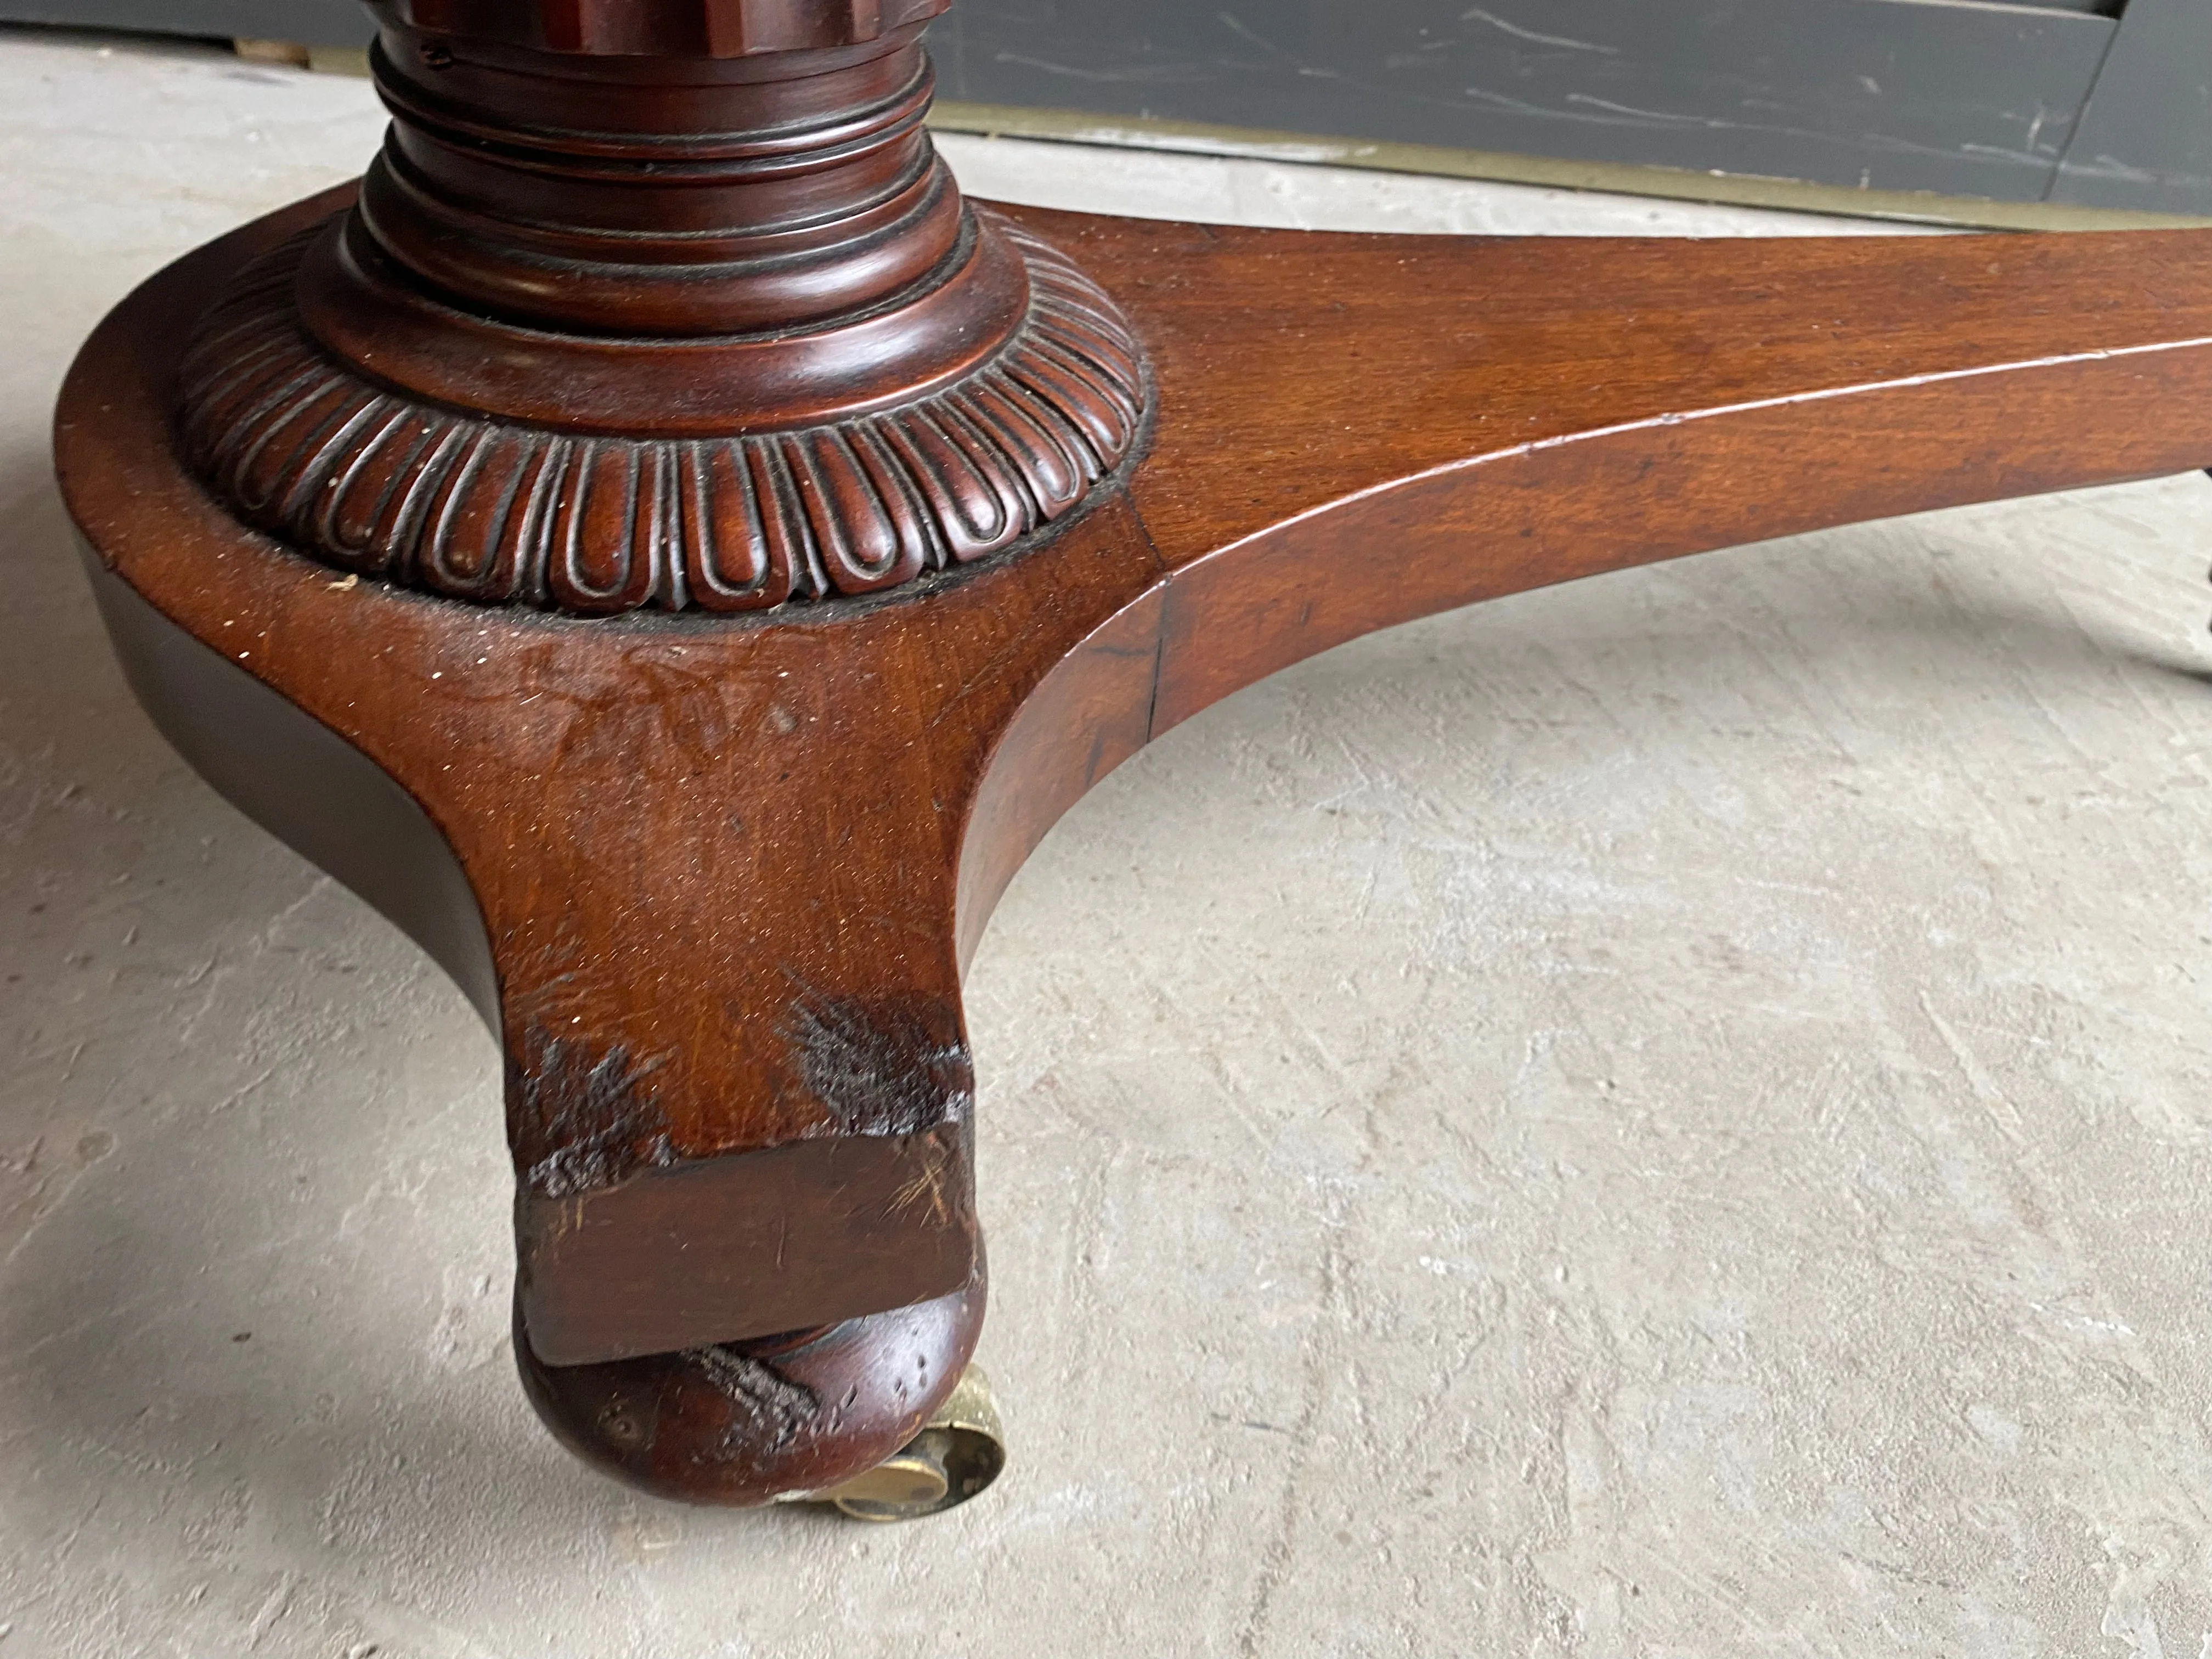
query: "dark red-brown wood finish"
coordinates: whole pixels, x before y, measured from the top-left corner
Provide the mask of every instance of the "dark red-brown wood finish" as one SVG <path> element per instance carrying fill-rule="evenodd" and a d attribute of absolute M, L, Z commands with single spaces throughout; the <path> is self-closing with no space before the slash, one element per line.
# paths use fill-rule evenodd
<path fill-rule="evenodd" d="M 2204 234 L 1703 242 L 1400 237 L 1236 230 L 966 204 L 927 143 L 921 27 L 943 0 L 386 1 L 376 67 L 395 125 L 364 185 L 300 204 L 191 255 L 140 289 L 87 344 L 60 404 L 58 462 L 118 650 L 155 719 L 220 787 L 409 927 L 479 1000 L 503 1040 L 517 1192 L 517 1348 L 530 1397 L 563 1440 L 611 1472 L 676 1497 L 737 1504 L 834 1487 L 903 1446 L 959 1378 L 983 1311 L 962 971 L 999 892 L 1060 813 L 1152 737 L 1243 685 L 1362 632 L 1526 587 L 1824 525 L 2191 468 L 2212 460 L 2191 417 L 2212 393 L 2212 243 Z"/>

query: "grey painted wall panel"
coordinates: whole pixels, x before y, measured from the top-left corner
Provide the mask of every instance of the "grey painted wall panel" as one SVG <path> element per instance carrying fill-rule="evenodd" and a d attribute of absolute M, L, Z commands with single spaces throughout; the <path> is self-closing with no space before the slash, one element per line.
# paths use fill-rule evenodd
<path fill-rule="evenodd" d="M 0 0 L 0 19 L 14 21 L 72 25 L 228 38 L 244 37 L 285 40 L 314 46 L 363 46 L 374 32 L 367 14 L 356 0 Z"/>
<path fill-rule="evenodd" d="M 2130 0 L 2124 22 L 2055 182 L 2051 199 L 2090 205 L 2212 214 L 2212 0 Z"/>
<path fill-rule="evenodd" d="M 1890 189 L 1929 189 L 2031 201 L 2044 196 L 2113 34 L 2110 19 L 2077 12 L 1860 0 L 1229 0 L 1226 5 L 1169 0 L 963 0 L 935 31 L 944 96 L 989 103 L 1025 104 L 1401 142 L 1764 174 Z"/>
<path fill-rule="evenodd" d="M 2120 0 L 962 0 L 933 35 L 947 98 L 1476 149 L 1803 179 L 1830 184 L 2212 214 L 2212 0 L 2128 0 L 2119 23 Z M 359 46 L 369 27 L 356 0 L 0 0 L 0 18 Z"/>

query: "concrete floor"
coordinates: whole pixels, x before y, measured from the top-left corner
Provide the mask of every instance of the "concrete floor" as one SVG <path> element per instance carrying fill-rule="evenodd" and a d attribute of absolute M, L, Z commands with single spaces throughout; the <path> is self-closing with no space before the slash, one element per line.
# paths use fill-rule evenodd
<path fill-rule="evenodd" d="M 932 1524 L 873 1530 L 812 1512 L 694 1513 L 633 1497 L 573 1465 L 535 1425 L 511 1376 L 507 1192 L 493 1047 L 453 989 L 388 927 L 222 805 L 154 736 L 109 660 L 47 475 L 46 411 L 75 343 L 131 283 L 204 237 L 359 167 L 380 125 L 364 85 L 20 30 L 0 35 L 0 1656 L 503 1656 L 1326 1655 L 2212 1659 L 2212 656 L 2204 645 L 2212 484 L 2194 477 L 1837 531 L 1490 605 L 1354 644 L 1228 701 L 1118 772 L 1059 828 L 1007 896 L 970 982 L 995 1308 L 984 1342 L 1015 1443 L 1012 1469 L 986 1499 Z M 1438 181 L 954 139 L 945 147 L 972 189 L 1073 205 L 1277 222 L 1446 229 L 1827 232 L 1859 227 Z"/>

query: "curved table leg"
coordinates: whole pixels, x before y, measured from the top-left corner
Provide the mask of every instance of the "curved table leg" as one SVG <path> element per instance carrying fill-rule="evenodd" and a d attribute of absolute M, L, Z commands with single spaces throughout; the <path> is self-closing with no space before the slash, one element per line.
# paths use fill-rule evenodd
<path fill-rule="evenodd" d="M 1109 497 L 1042 548 L 928 597 L 771 625 L 550 623 L 345 584 L 231 529 L 225 538 L 254 576 L 173 622 L 140 595 L 143 567 L 94 575 L 133 683 L 179 747 L 244 806 L 363 891 L 495 999 L 517 1178 L 518 1331 L 532 1397 L 565 1440 L 631 1479 L 702 1501 L 744 1502 L 832 1486 L 896 1452 L 957 1382 L 982 1317 L 982 1261 L 973 1205 L 973 1076 L 959 1003 L 956 876 L 965 812 L 1004 729 L 1054 670 L 1084 659 L 1083 638 L 1157 580 L 1157 565 L 1123 503 Z M 200 273 L 187 268 L 126 307 L 86 368 L 141 382 Z M 161 560 L 224 521 L 181 490 L 145 552 Z M 95 525 L 91 538 L 109 557 L 131 550 Z M 249 635 L 213 611 L 261 616 Z M 198 643 L 231 632 L 235 653 Z"/>
<path fill-rule="evenodd" d="M 2212 390 L 2212 242 L 2203 235 L 1662 245 L 1300 235 L 1016 213 L 1082 260 L 1135 319 L 1159 381 L 1152 449 L 1073 521 L 965 572 L 882 598 L 759 618 L 545 619 L 339 578 L 228 517 L 174 458 L 166 392 L 184 328 L 233 269 L 330 204 L 268 220 L 158 276 L 102 326 L 70 379 L 58 428 L 63 477 L 133 681 L 186 753 L 233 795 L 396 915 L 496 1012 L 516 1164 L 520 1352 L 532 1397 L 565 1440 L 607 1468 L 678 1497 L 741 1503 L 830 1486 L 896 1450 L 953 1386 L 981 1316 L 981 1251 L 972 1211 L 972 1070 L 958 1003 L 961 969 L 998 891 L 1060 811 L 1151 736 L 1273 669 L 1370 629 L 1486 596 L 1820 524 L 2190 468 L 2212 451 L 2195 423 Z"/>

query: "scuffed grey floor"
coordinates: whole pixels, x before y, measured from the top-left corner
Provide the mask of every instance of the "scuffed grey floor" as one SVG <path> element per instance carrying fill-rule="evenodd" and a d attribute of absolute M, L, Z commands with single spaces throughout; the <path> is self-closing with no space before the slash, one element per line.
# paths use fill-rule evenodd
<path fill-rule="evenodd" d="M 532 1423 L 510 1373 L 506 1188 L 493 1047 L 449 985 L 392 931 L 216 800 L 153 735 L 107 657 L 47 477 L 46 413 L 75 343 L 132 283 L 202 238 L 358 167 L 379 126 L 364 85 L 22 31 L 0 35 L 0 1656 L 520 1656 L 1388 1655 L 1681 1659 L 2212 1657 L 2212 656 L 2204 645 L 2212 483 L 2193 477 L 1837 531 L 1516 599 L 1370 638 L 1228 701 L 1121 770 L 1069 817 L 1007 895 L 970 982 L 995 1308 L 984 1343 L 1016 1444 L 1012 1472 L 985 1500 L 933 1524 L 873 1531 L 808 1512 L 693 1513 L 630 1496 L 574 1466 Z M 1438 181 L 952 139 L 970 187 L 1076 206 L 1352 228 L 1737 232 L 1853 227 Z"/>

